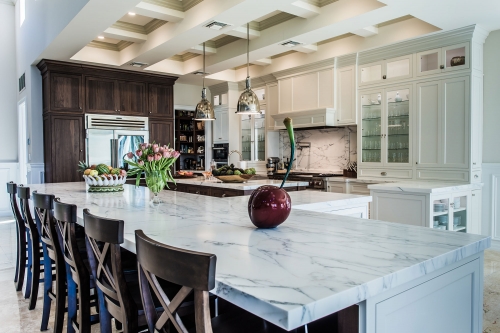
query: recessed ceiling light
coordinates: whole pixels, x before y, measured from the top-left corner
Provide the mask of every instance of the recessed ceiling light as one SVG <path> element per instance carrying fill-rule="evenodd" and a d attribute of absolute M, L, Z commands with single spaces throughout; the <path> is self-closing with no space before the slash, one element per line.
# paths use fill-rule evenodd
<path fill-rule="evenodd" d="M 135 16 L 137 14 L 133 12 L 128 12 L 128 15 L 133 16 Z"/>
<path fill-rule="evenodd" d="M 99 39 L 104 39 L 106 37 L 102 36 L 98 36 Z"/>
<path fill-rule="evenodd" d="M 231 25 L 226 23 L 215 21 L 213 21 L 205 25 L 205 27 L 215 30 L 220 30 L 227 26 L 229 26 Z"/>

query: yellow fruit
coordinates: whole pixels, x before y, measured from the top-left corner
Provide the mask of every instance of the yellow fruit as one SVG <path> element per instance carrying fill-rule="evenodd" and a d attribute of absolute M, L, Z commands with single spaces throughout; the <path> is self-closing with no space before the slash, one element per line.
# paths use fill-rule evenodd
<path fill-rule="evenodd" d="M 90 172 L 93 170 L 89 169 L 87 169 L 84 171 L 84 175 L 90 175 Z"/>
<path fill-rule="evenodd" d="M 98 171 L 96 170 L 91 170 L 89 174 L 89 176 L 94 176 L 92 177 L 98 176 Z"/>
<path fill-rule="evenodd" d="M 110 171 L 114 169 L 113 168 L 112 166 L 108 166 L 108 168 Z"/>

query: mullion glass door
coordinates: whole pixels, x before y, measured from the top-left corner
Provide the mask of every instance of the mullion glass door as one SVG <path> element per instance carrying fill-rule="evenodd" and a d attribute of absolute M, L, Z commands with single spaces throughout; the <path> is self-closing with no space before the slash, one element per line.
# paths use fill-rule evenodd
<path fill-rule="evenodd" d="M 252 134 L 252 119 L 251 115 L 242 115 L 241 134 L 241 138 L 242 160 L 247 161 L 252 161 Z"/>
<path fill-rule="evenodd" d="M 387 106 L 387 135 L 386 148 L 387 164 L 408 164 L 410 157 L 410 93 L 409 89 L 403 89 L 399 90 L 391 90 L 386 92 Z"/>
<path fill-rule="evenodd" d="M 362 108 L 361 112 L 362 126 L 362 138 L 361 142 L 362 148 L 362 163 L 381 163 L 382 159 L 382 101 L 382 92 L 378 93 L 366 94 L 362 95 Z"/>

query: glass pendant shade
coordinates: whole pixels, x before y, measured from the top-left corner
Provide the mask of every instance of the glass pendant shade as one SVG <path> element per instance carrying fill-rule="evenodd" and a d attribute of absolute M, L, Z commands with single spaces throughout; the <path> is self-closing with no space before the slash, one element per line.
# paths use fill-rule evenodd
<path fill-rule="evenodd" d="M 240 96 L 238 101 L 236 113 L 244 115 L 247 114 L 261 114 L 260 108 L 260 104 L 258 98 L 255 93 L 251 90 L 250 83 L 250 77 L 247 77 L 246 82 L 246 87 Z"/>
<path fill-rule="evenodd" d="M 211 103 L 207 100 L 206 95 L 206 88 L 203 88 L 202 93 L 202 99 L 197 105 L 195 111 L 195 120 L 200 121 L 210 121 L 215 120 L 215 116 L 213 107 Z"/>
<path fill-rule="evenodd" d="M 255 93 L 251 90 L 249 70 L 249 24 L 247 24 L 247 70 L 246 87 L 240 96 L 238 100 L 236 114 L 246 115 L 250 115 L 261 114 L 259 101 Z"/>

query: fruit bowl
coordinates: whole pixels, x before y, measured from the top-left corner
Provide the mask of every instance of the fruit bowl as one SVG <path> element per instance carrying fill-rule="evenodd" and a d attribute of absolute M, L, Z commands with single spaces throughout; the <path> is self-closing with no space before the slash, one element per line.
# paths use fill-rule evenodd
<path fill-rule="evenodd" d="M 107 177 L 103 176 L 97 176 L 83 175 L 84 180 L 89 187 L 88 192 L 116 192 L 123 191 L 123 184 L 125 184 L 127 176 L 111 175 Z"/>
<path fill-rule="evenodd" d="M 239 175 L 224 175 L 216 176 L 214 177 L 225 183 L 242 183 L 246 182 L 251 179 L 254 175 L 246 174 L 243 174 Z"/>

